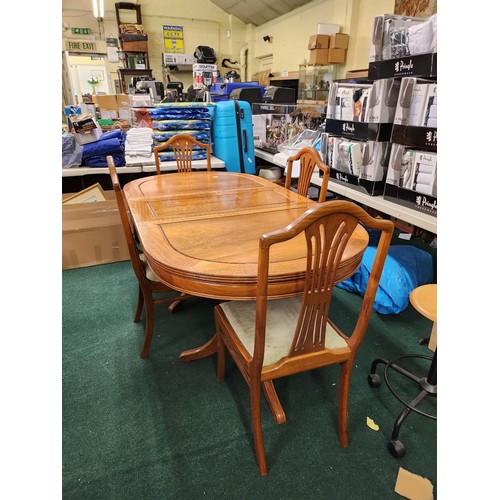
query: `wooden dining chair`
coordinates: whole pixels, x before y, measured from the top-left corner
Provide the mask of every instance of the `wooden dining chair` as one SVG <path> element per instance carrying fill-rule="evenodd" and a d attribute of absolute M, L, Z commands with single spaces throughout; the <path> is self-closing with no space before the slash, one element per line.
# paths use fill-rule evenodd
<path fill-rule="evenodd" d="M 261 417 L 261 387 L 277 422 L 282 423 L 287 420 L 273 384 L 274 379 L 334 364 L 341 364 L 338 403 L 338 433 L 341 446 L 348 447 L 347 421 L 349 384 L 356 354 L 365 334 L 394 227 L 391 221 L 373 218 L 354 203 L 345 201 L 328 201 L 314 206 L 285 228 L 262 235 L 259 241 L 256 301 L 228 301 L 215 306 L 215 317 L 218 358 L 217 377 L 220 383 L 224 379 L 226 347 L 249 387 L 254 444 L 258 467 L 262 476 L 267 474 Z M 350 334 L 342 331 L 329 317 L 330 301 L 338 276 L 338 269 L 349 238 L 359 223 L 368 228 L 381 231 L 374 262 L 355 326 Z M 267 294 L 271 247 L 296 237 L 303 238 L 307 249 L 305 286 L 301 297 L 267 300 Z M 331 312 L 333 316 L 344 313 L 340 310 Z"/>
<path fill-rule="evenodd" d="M 206 152 L 206 167 L 209 172 L 211 169 L 211 149 L 210 145 L 201 142 L 187 134 L 179 134 L 172 137 L 160 145 L 153 147 L 156 169 L 158 175 L 161 173 L 159 152 L 166 150 L 171 147 L 174 153 L 179 173 L 180 172 L 188 172 L 192 171 L 192 163 L 193 151 L 200 149 L 204 149 Z"/>
<path fill-rule="evenodd" d="M 291 189 L 293 164 L 294 161 L 300 160 L 300 169 L 296 191 L 300 194 L 307 197 L 311 182 L 311 178 L 313 173 L 317 167 L 323 174 L 323 178 L 319 195 L 318 202 L 324 202 L 326 198 L 330 172 L 330 168 L 323 162 L 317 150 L 311 147 L 304 147 L 298 151 L 295 155 L 289 157 L 287 161 L 287 165 L 285 183 L 285 188 Z"/>
<path fill-rule="evenodd" d="M 130 256 L 131 263 L 139 285 L 137 306 L 134 317 L 134 322 L 139 322 L 141 319 L 144 303 L 146 311 L 146 320 L 144 340 L 140 356 L 143 358 L 148 356 L 152 340 L 154 328 L 154 306 L 159 304 L 169 303 L 168 311 L 173 312 L 174 308 L 182 301 L 192 297 L 183 293 L 172 296 L 173 289 L 162 283 L 151 268 L 144 254 L 139 250 L 132 225 L 127 211 L 126 202 L 120 186 L 114 162 L 112 156 L 106 156 L 107 164 L 116 198 L 120 216 L 125 235 Z M 169 293 L 170 297 L 164 297 L 164 293 Z M 157 294 L 162 294 L 162 297 L 156 297 Z"/>

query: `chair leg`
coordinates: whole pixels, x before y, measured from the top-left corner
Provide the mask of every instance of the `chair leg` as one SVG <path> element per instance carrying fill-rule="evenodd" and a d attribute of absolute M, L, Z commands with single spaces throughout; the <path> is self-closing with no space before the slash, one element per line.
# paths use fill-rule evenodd
<path fill-rule="evenodd" d="M 142 314 L 143 307 L 144 301 L 144 296 L 140 284 L 138 287 L 138 297 L 135 315 L 133 321 L 135 322 L 139 322 L 141 318 Z"/>
<path fill-rule="evenodd" d="M 260 380 L 250 380 L 250 387 L 251 409 L 255 451 L 259 470 L 262 476 L 267 476 L 267 469 L 264 446 L 261 416 Z"/>
<path fill-rule="evenodd" d="M 351 359 L 343 363 L 342 364 L 339 387 L 338 406 L 338 424 L 339 440 L 342 447 L 346 448 L 348 445 L 348 404 L 349 388 L 354 360 L 351 357 Z"/>
<path fill-rule="evenodd" d="M 149 354 L 150 348 L 153 336 L 154 324 L 154 305 L 151 293 L 145 297 L 146 313 L 146 318 L 145 335 L 142 350 L 140 354 L 141 358 L 146 358 Z"/>

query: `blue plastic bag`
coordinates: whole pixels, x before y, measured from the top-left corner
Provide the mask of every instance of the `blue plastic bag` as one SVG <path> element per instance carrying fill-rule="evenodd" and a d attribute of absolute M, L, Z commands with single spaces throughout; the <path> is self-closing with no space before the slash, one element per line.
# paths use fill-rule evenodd
<path fill-rule="evenodd" d="M 421 285 L 431 283 L 433 279 L 433 266 L 432 255 L 425 251 L 410 245 L 392 245 L 387 255 L 373 307 L 376 311 L 382 314 L 396 314 L 407 308 L 409 304 L 409 295 L 413 289 Z M 366 289 L 376 251 L 375 247 L 369 246 L 365 252 L 359 269 L 351 277 L 337 285 L 339 288 L 364 295 Z"/>

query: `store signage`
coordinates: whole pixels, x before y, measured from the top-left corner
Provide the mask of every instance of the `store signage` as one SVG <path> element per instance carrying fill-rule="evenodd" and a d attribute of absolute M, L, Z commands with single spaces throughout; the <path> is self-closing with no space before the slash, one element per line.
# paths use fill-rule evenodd
<path fill-rule="evenodd" d="M 97 52 L 97 46 L 95 42 L 83 41 L 70 40 L 66 40 L 66 50 L 73 52 L 84 52 L 93 53 Z"/>
<path fill-rule="evenodd" d="M 184 53 L 183 26 L 169 25 L 163 25 L 164 44 L 166 53 Z"/>

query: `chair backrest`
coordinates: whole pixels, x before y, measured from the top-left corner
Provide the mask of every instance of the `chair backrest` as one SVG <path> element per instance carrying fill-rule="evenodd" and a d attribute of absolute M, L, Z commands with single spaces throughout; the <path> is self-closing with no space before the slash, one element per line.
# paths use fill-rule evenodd
<path fill-rule="evenodd" d="M 297 188 L 297 192 L 303 196 L 307 196 L 312 175 L 317 166 L 323 174 L 323 179 L 319 196 L 318 202 L 323 202 L 326 198 L 330 169 L 322 160 L 317 150 L 311 147 L 304 147 L 294 155 L 289 157 L 287 161 L 287 167 L 285 183 L 285 187 L 290 190 L 291 186 L 293 161 L 300 160 L 300 169 Z"/>
<path fill-rule="evenodd" d="M 366 330 L 386 256 L 388 252 L 394 227 L 391 221 L 373 218 L 356 204 L 346 201 L 328 201 L 314 206 L 285 228 L 262 235 L 259 242 L 259 248 L 254 359 L 256 369 L 261 370 L 264 352 L 267 304 L 267 296 L 270 250 L 272 246 L 303 234 L 307 248 L 307 266 L 305 283 L 300 312 L 295 332 L 290 338 L 290 349 L 288 359 L 283 363 L 292 362 L 294 357 L 310 354 L 311 358 L 304 366 L 304 370 L 327 363 L 325 353 L 325 334 L 328 318 L 331 297 L 335 284 L 339 281 L 338 270 L 347 242 L 359 223 L 368 228 L 382 231 L 357 323 L 350 337 L 346 338 L 351 351 L 355 351 L 361 342 Z"/>
<path fill-rule="evenodd" d="M 139 253 L 131 223 L 128 213 L 126 203 L 119 181 L 114 161 L 112 156 L 107 156 L 106 159 L 119 211 L 120 216 L 126 239 L 132 266 L 138 280 L 140 281 L 147 278 L 140 260 Z"/>
<path fill-rule="evenodd" d="M 187 134 L 179 134 L 172 137 L 160 145 L 153 147 L 157 174 L 161 174 L 159 152 L 166 150 L 171 147 L 173 151 L 179 172 L 188 172 L 192 171 L 192 163 L 193 151 L 204 149 L 206 153 L 206 162 L 207 170 L 211 171 L 211 149 L 210 145 L 201 142 Z"/>

